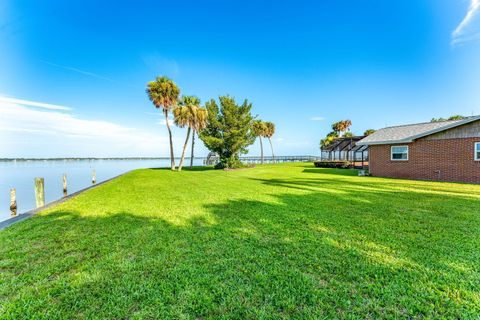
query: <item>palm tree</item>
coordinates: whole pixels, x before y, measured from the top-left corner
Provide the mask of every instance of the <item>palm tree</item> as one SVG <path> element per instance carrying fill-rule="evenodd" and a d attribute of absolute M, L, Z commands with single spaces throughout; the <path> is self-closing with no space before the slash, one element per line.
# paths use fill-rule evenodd
<path fill-rule="evenodd" d="M 275 133 L 275 124 L 271 122 L 265 122 L 264 125 L 266 129 L 265 132 L 265 137 L 267 137 L 269 141 L 271 148 L 273 162 L 275 162 L 275 158 L 271 138 Z"/>
<path fill-rule="evenodd" d="M 259 138 L 261 149 L 261 164 L 265 163 L 264 162 L 264 157 L 263 146 L 262 137 L 265 137 L 267 128 L 266 129 L 265 123 L 260 120 L 258 120 L 253 123 L 253 131 L 255 135 Z"/>
<path fill-rule="evenodd" d="M 341 122 L 344 129 L 343 131 L 345 132 L 349 132 L 350 130 L 351 125 L 352 127 L 352 121 L 350 120 L 345 120 L 341 121 Z"/>
<path fill-rule="evenodd" d="M 192 132 L 192 137 L 191 154 L 190 163 L 190 167 L 191 169 L 193 165 L 194 155 L 194 151 L 195 135 L 196 131 L 197 133 L 205 129 L 208 123 L 208 114 L 207 109 L 199 107 L 196 110 L 194 125 Z M 199 103 L 197 104 L 200 104 L 200 100 Z"/>
<path fill-rule="evenodd" d="M 326 137 L 325 138 L 320 140 L 320 145 L 321 149 L 324 148 L 328 147 L 333 141 L 339 137 L 338 133 L 335 131 L 331 131 L 333 132 L 328 133 Z"/>
<path fill-rule="evenodd" d="M 332 130 L 338 133 L 340 137 L 344 135 L 341 133 L 345 133 L 350 130 L 349 129 L 352 124 L 353 123 L 349 120 L 343 120 L 332 124 Z"/>
<path fill-rule="evenodd" d="M 146 91 L 149 97 L 149 98 L 157 109 L 161 108 L 164 114 L 167 128 L 169 135 L 170 149 L 171 169 L 175 171 L 175 161 L 174 157 L 172 135 L 169 123 L 168 115 L 170 111 L 176 107 L 179 94 L 180 90 L 176 84 L 170 79 L 164 76 L 162 77 L 157 77 L 155 80 L 148 83 Z"/>
<path fill-rule="evenodd" d="M 173 110 L 174 117 L 174 121 L 176 125 L 182 128 L 186 126 L 188 128 L 186 137 L 182 152 L 180 163 L 178 169 L 180 171 L 182 170 L 186 149 L 192 128 L 196 127 L 195 126 L 195 120 L 197 112 L 199 108 L 200 101 L 197 97 L 191 96 L 184 96 L 181 102 L 180 101 L 180 106 Z"/>

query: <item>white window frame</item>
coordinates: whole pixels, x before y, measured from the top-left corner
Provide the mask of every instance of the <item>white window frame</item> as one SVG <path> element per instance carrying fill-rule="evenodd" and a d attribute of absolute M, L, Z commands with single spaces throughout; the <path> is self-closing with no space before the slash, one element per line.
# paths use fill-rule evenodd
<path fill-rule="evenodd" d="M 480 157 L 478 157 L 478 153 L 480 152 L 480 142 L 475 142 L 474 145 L 474 160 L 476 161 L 480 161 Z"/>
<path fill-rule="evenodd" d="M 390 155 L 391 155 L 390 160 L 393 161 L 408 161 L 409 159 L 409 146 L 407 145 L 394 145 L 396 146 L 391 146 Z M 406 149 L 407 158 L 405 159 L 393 159 L 393 148 L 395 148 L 396 147 L 405 147 Z"/>

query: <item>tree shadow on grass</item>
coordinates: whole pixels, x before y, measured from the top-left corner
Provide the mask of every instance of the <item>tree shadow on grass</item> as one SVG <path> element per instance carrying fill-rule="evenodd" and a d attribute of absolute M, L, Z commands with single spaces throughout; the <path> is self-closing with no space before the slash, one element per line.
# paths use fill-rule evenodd
<path fill-rule="evenodd" d="M 438 182 L 415 180 L 407 180 L 392 178 L 366 177 L 344 178 L 344 176 L 352 176 L 352 174 L 343 174 L 341 169 L 320 169 L 316 173 L 323 174 L 323 177 L 313 178 L 307 176 L 304 178 L 289 178 L 285 179 L 279 178 L 268 179 L 250 178 L 268 185 L 310 191 L 318 191 L 322 188 L 326 188 L 330 190 L 342 190 L 350 192 L 363 190 L 375 192 L 381 194 L 388 194 L 393 195 L 398 191 L 404 191 L 408 190 L 407 195 L 420 193 L 427 194 L 439 194 L 454 195 L 468 199 L 475 197 L 480 201 L 480 189 L 472 189 L 469 194 L 463 190 L 456 191 L 455 185 L 464 185 L 466 184 L 451 182 Z M 311 173 L 307 169 L 303 173 Z"/>
<path fill-rule="evenodd" d="M 302 171 L 305 173 L 314 173 L 327 174 L 331 174 L 347 176 L 357 176 L 358 174 L 358 170 L 354 169 L 340 169 L 320 168 L 307 168 Z"/>
<path fill-rule="evenodd" d="M 215 170 L 216 169 L 212 166 L 194 166 L 191 168 L 188 166 L 182 168 L 182 171 L 192 171 L 199 172 Z M 149 168 L 149 170 L 161 170 L 172 171 L 171 168 L 167 167 L 160 167 L 158 168 Z"/>
<path fill-rule="evenodd" d="M 478 294 L 480 257 L 478 251 L 480 235 L 479 203 L 474 199 L 442 194 L 414 194 L 405 191 L 387 192 L 380 185 L 366 187 L 360 191 L 343 185 L 319 180 L 293 179 L 282 181 L 265 179 L 262 183 L 298 187 L 309 183 L 302 194 L 276 194 L 270 202 L 243 199 L 203 205 L 211 218 L 202 215 L 188 218 L 179 226 L 159 218 L 142 216 L 132 212 L 114 212 L 97 217 L 84 212 L 56 211 L 35 217 L 0 232 L 0 297 L 1 301 L 0 316 L 15 318 L 27 315 L 54 318 L 282 318 L 326 318 L 474 317 L 480 303 Z"/>

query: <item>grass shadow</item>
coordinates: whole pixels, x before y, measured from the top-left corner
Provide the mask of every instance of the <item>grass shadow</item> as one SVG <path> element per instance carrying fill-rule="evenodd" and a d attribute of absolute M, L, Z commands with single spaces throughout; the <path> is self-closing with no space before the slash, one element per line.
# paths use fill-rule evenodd
<path fill-rule="evenodd" d="M 320 168 L 307 168 L 302 171 L 305 173 L 313 173 L 326 174 L 330 174 L 346 176 L 357 176 L 358 174 L 358 170 L 354 169 L 340 169 Z"/>
<path fill-rule="evenodd" d="M 196 171 L 200 172 L 207 171 L 215 170 L 216 169 L 212 166 L 194 166 L 191 168 L 187 166 L 182 168 L 182 171 Z M 160 167 L 158 168 L 150 168 L 147 170 L 163 170 L 172 171 L 171 168 L 167 167 Z"/>
<path fill-rule="evenodd" d="M 100 199 L 98 215 L 90 209 L 76 210 L 57 209 L 6 229 L 0 233 L 0 316 L 7 318 L 31 317 L 68 318 L 227 318 L 247 319 L 266 318 L 473 318 L 478 315 L 480 278 L 479 264 L 480 224 L 478 199 L 450 193 L 441 188 L 436 191 L 405 190 L 388 182 L 359 178 L 348 183 L 333 179 L 300 176 L 300 178 L 248 178 L 250 185 L 259 193 L 269 189 L 273 192 L 266 198 L 238 197 L 215 202 L 207 193 L 200 203 L 188 203 L 196 207 L 198 214 L 178 218 L 181 223 L 174 223 L 155 214 L 152 198 L 161 197 L 163 193 L 152 193 L 137 204 L 138 211 L 120 210 L 100 211 L 110 203 L 118 203 L 121 195 L 114 192 L 111 199 Z M 177 212 L 166 203 L 162 211 Z M 338 170 L 319 169 L 330 176 Z"/>

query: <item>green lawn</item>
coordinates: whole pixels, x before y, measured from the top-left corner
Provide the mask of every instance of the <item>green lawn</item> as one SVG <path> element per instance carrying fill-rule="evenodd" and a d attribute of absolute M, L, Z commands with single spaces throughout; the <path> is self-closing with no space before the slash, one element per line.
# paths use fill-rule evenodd
<path fill-rule="evenodd" d="M 0 319 L 127 318 L 224 319 L 415 318 L 449 318 L 478 319 L 480 312 L 480 186 L 472 185 L 411 181 L 354 176 L 356 171 L 317 169 L 310 164 L 280 164 L 230 172 L 201 169 L 178 172 L 160 169 L 138 170 L 83 194 L 65 203 L 0 232 Z"/>

